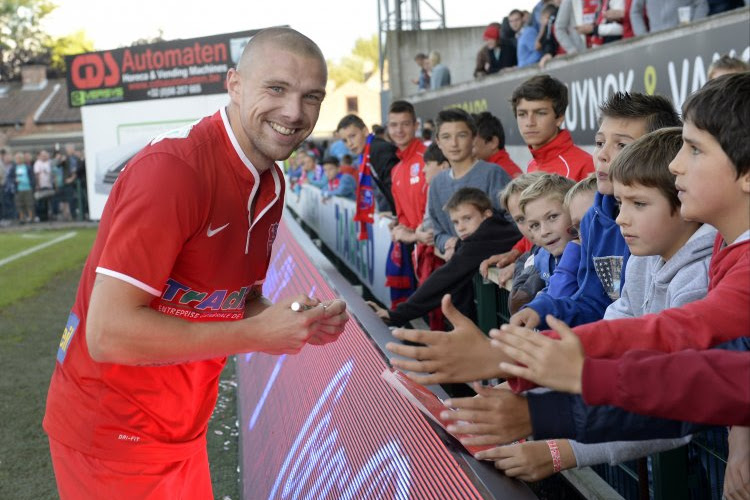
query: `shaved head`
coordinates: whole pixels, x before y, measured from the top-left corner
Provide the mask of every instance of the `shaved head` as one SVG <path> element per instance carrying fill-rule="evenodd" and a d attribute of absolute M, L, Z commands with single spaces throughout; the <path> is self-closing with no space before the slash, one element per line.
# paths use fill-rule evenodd
<path fill-rule="evenodd" d="M 252 58 L 263 48 L 270 48 L 287 51 L 299 56 L 307 58 L 318 59 L 325 70 L 327 80 L 327 69 L 324 55 L 316 43 L 306 36 L 299 32 L 293 29 L 284 27 L 274 27 L 262 30 L 252 37 L 245 47 L 241 56 L 237 64 L 237 70 L 241 72 L 245 68 L 250 65 Z"/>

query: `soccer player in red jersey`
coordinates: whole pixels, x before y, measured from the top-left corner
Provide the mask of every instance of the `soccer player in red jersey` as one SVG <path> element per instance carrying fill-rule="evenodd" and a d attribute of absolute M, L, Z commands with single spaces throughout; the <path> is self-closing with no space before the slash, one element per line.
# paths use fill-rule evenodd
<path fill-rule="evenodd" d="M 283 206 L 284 178 L 275 161 L 286 159 L 314 128 L 325 93 L 327 70 L 322 53 L 312 40 L 289 28 L 272 28 L 256 34 L 246 47 L 236 69 L 229 69 L 226 80 L 230 103 L 222 110 L 197 122 L 157 137 L 131 160 L 113 188 L 103 214 L 95 244 L 83 270 L 76 299 L 61 340 L 47 401 L 44 427 L 48 435 L 60 498 L 212 499 L 205 434 L 217 397 L 217 383 L 227 355 L 239 352 L 296 353 L 307 344 L 324 344 L 338 339 L 347 318 L 343 301 L 323 302 L 303 296 L 293 299 L 310 307 L 302 312 L 291 311 L 292 299 L 272 304 L 261 293 Z"/>

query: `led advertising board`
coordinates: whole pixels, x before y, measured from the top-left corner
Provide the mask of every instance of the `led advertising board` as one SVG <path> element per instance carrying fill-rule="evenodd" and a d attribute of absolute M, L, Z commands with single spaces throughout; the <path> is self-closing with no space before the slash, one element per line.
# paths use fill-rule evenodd
<path fill-rule="evenodd" d="M 296 356 L 277 356 L 255 353 L 237 355 L 243 499 L 354 499 L 459 498 L 463 499 L 494 498 L 534 498 L 526 486 L 503 476 L 487 466 L 497 485 L 489 486 L 472 473 L 465 458 L 445 444 L 423 415 L 379 377 L 387 365 L 383 354 L 362 326 L 355 310 L 340 340 L 322 347 L 308 345 Z M 325 300 L 336 298 L 340 295 L 329 274 L 323 275 L 307 253 L 313 245 L 291 219 L 285 218 L 279 228 L 274 252 L 264 286 L 264 295 L 273 301 L 303 293 Z"/>

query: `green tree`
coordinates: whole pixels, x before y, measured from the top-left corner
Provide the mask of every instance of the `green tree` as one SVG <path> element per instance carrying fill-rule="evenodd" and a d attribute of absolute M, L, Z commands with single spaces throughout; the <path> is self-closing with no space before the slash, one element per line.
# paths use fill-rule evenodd
<path fill-rule="evenodd" d="M 334 81 L 337 87 L 348 81 L 364 82 L 369 78 L 378 66 L 378 38 L 376 34 L 369 38 L 361 38 L 357 39 L 350 55 L 343 58 L 337 63 L 331 60 L 327 61 L 329 72 L 329 78 Z"/>
<path fill-rule="evenodd" d="M 78 54 L 95 50 L 93 41 L 88 38 L 84 30 L 80 30 L 69 35 L 57 38 L 53 40 L 50 47 L 50 69 L 56 75 L 62 76 L 66 73 L 65 56 Z"/>
<path fill-rule="evenodd" d="M 56 7 L 50 0 L 0 0 L 0 81 L 12 80 L 19 77 L 21 65 L 34 62 L 45 63 L 49 62 L 51 39 L 41 28 L 40 21 L 52 12 Z"/>

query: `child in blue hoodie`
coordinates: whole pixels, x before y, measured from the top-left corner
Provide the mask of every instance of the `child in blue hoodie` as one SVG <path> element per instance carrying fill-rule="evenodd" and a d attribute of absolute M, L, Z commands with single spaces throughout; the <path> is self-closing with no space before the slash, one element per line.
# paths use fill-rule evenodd
<path fill-rule="evenodd" d="M 600 107 L 601 114 L 600 125 L 595 137 L 596 148 L 593 156 L 596 170 L 597 188 L 594 203 L 582 220 L 580 233 L 582 240 L 581 257 L 577 275 L 578 291 L 570 297 L 554 298 L 545 293 L 540 293 L 527 305 L 511 317 L 510 324 L 533 328 L 546 328 L 545 315 L 550 314 L 572 326 L 588 323 L 602 318 L 607 307 L 619 297 L 627 260 L 630 254 L 626 244 L 615 221 L 618 206 L 613 194 L 613 187 L 608 175 L 611 163 L 625 146 L 649 132 L 668 126 L 680 126 L 680 120 L 672 104 L 665 97 L 617 92 Z"/>

